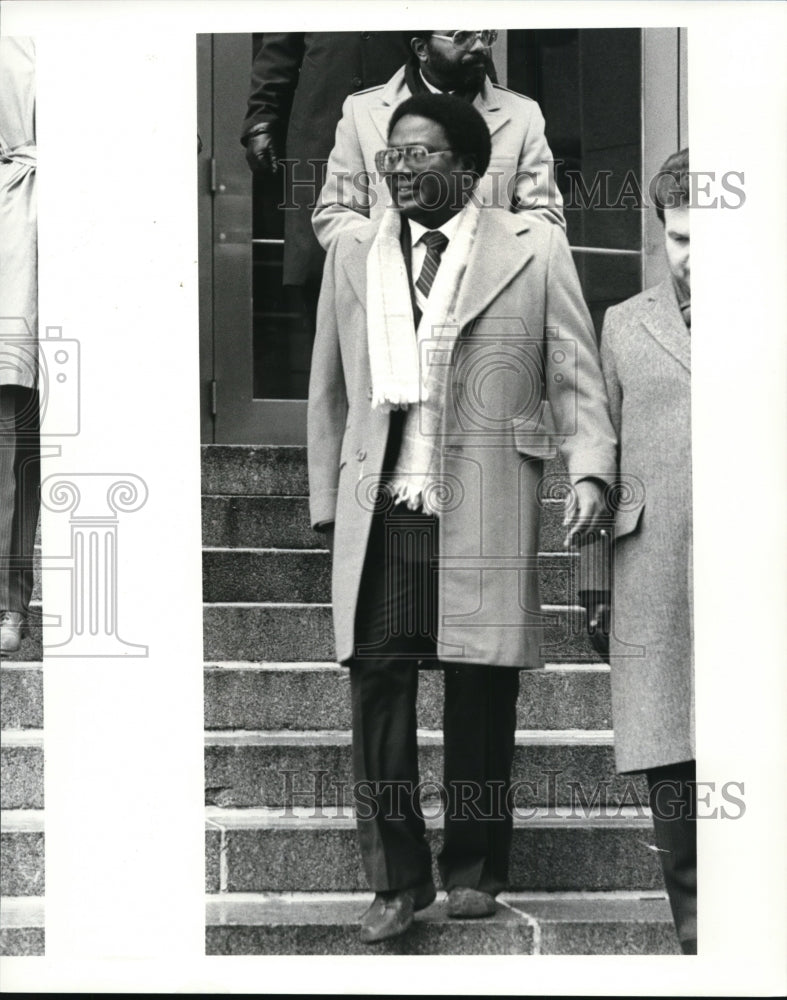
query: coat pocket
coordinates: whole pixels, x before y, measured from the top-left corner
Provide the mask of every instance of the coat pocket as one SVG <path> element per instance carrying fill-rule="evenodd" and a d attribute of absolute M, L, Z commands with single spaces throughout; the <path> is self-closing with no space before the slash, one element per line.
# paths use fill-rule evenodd
<path fill-rule="evenodd" d="M 550 459 L 556 456 L 557 448 L 554 439 L 554 427 L 550 408 L 548 402 L 541 402 L 537 414 L 525 418 L 513 419 L 512 424 L 514 438 L 517 450 L 521 453 L 536 457 Z"/>
<path fill-rule="evenodd" d="M 644 502 L 632 509 L 621 510 L 616 513 L 615 518 L 615 537 L 616 541 L 638 530 L 641 518 L 646 504 Z"/>

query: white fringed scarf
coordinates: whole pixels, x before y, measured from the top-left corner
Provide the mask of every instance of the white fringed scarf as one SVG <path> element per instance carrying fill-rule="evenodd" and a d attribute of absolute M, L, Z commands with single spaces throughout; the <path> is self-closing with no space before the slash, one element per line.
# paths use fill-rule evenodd
<path fill-rule="evenodd" d="M 471 251 L 479 219 L 479 207 L 471 201 L 465 207 L 455 233 L 444 252 L 416 334 L 409 282 L 400 240 L 401 218 L 396 208 L 388 208 L 384 214 L 367 261 L 367 331 L 372 383 L 372 408 L 407 409 L 400 452 L 391 485 L 395 502 L 404 502 L 412 510 L 422 507 L 426 513 L 438 513 L 434 502 L 439 496 L 443 416 L 451 367 L 448 363 L 459 331 L 454 315 L 462 280 Z"/>

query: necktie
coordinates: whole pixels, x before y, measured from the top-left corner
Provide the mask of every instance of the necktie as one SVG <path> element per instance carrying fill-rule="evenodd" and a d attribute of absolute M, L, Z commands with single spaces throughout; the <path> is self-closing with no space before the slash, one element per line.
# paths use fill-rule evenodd
<path fill-rule="evenodd" d="M 416 283 L 416 287 L 424 296 L 428 297 L 440 264 L 441 255 L 448 244 L 448 238 L 438 230 L 426 232 L 421 240 L 426 246 L 426 256 Z"/>

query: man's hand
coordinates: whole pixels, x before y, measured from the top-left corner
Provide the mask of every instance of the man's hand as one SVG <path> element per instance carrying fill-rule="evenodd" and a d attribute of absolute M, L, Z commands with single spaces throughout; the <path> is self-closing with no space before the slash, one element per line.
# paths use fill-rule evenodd
<path fill-rule="evenodd" d="M 590 532 L 599 528 L 606 520 L 605 516 L 606 510 L 603 498 L 603 485 L 600 481 L 593 479 L 582 479 L 574 485 L 573 496 L 569 496 L 567 509 L 563 521 L 563 525 L 567 530 L 564 542 L 564 549 L 570 548 L 573 539 L 581 540 Z"/>
<path fill-rule="evenodd" d="M 277 147 L 277 141 L 273 133 L 268 130 L 251 135 L 248 139 L 246 146 L 246 158 L 248 166 L 254 172 L 277 174 L 279 167 L 279 153 Z"/>

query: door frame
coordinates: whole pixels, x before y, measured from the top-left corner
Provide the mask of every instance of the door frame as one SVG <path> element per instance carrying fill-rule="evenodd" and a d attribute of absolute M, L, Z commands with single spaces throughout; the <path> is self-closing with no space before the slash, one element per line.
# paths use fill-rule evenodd
<path fill-rule="evenodd" d="M 204 206 L 201 227 L 200 252 L 208 252 L 202 283 L 212 285 L 210 296 L 206 292 L 201 321 L 202 358 L 207 367 L 203 369 L 203 441 L 227 444 L 253 444 L 300 445 L 306 442 L 306 400 L 276 399 L 257 399 L 253 397 L 252 290 L 252 179 L 239 138 L 248 95 L 252 53 L 252 34 L 229 33 L 199 36 L 201 96 L 208 98 L 210 145 L 200 155 L 207 160 L 206 170 L 200 173 L 200 201 Z"/>

